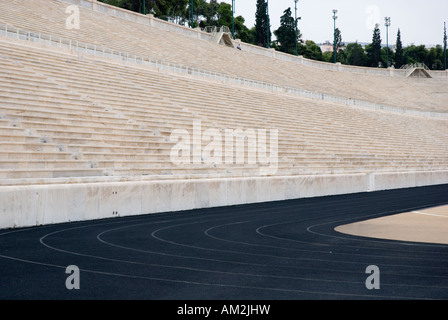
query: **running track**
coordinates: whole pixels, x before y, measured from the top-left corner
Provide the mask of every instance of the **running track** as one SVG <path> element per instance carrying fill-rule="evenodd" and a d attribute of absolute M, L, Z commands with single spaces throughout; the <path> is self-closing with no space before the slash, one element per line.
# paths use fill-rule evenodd
<path fill-rule="evenodd" d="M 448 185 L 430 187 L 326 197 L 229 207 L 49 225 L 31 228 L 0 230 L 0 300 L 80 299 L 133 300 L 326 300 L 345 299 L 349 300 L 380 299 L 448 299 L 448 245 L 412 243 L 356 237 L 334 232 L 334 226 L 420 208 L 448 203 Z M 367 290 L 365 283 L 367 278 L 366 269 L 369 265 L 377 265 L 380 271 L 380 290 Z M 68 276 L 65 268 L 75 264 L 80 270 L 80 289 L 67 290 L 65 283 Z"/>

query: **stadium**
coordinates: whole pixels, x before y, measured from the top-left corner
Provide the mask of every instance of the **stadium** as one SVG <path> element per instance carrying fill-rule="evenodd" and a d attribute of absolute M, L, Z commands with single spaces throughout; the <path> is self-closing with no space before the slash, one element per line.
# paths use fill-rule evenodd
<path fill-rule="evenodd" d="M 417 64 L 402 69 L 357 67 L 320 62 L 233 40 L 225 28 L 192 29 L 92 0 L 36 0 L 31 7 L 21 0 L 0 1 L 0 296 L 1 300 L 33 299 L 275 300 L 328 299 L 448 299 L 448 209 L 448 71 L 434 71 Z"/>

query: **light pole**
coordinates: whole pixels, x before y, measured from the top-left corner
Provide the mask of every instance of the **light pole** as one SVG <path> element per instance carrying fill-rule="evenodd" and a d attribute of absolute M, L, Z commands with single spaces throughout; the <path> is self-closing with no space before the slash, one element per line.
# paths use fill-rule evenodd
<path fill-rule="evenodd" d="M 339 12 L 335 9 L 333 9 L 334 28 L 334 63 L 338 62 L 337 61 L 337 52 L 336 35 L 336 21 L 338 17 L 337 18 L 336 13 Z"/>
<path fill-rule="evenodd" d="M 190 4 L 191 8 L 191 28 L 194 28 L 194 16 L 193 18 L 194 12 L 194 7 L 193 0 L 191 0 L 191 6 Z"/>
<path fill-rule="evenodd" d="M 266 5 L 267 21 L 267 48 L 270 48 L 270 40 L 269 31 L 270 27 L 269 14 L 269 7 L 268 0 L 267 1 Z"/>
<path fill-rule="evenodd" d="M 146 15 L 146 9 L 145 0 L 143 0 L 143 14 Z"/>
<path fill-rule="evenodd" d="M 386 50 L 387 54 L 387 63 L 386 67 L 389 68 L 389 53 L 388 36 L 388 29 L 391 24 L 391 19 L 390 17 L 386 17 L 385 20 L 386 31 L 387 39 L 387 46 Z"/>
<path fill-rule="evenodd" d="M 235 0 L 232 0 L 232 39 L 235 39 L 235 34 L 234 36 L 235 30 L 234 20 L 235 6 Z"/>
<path fill-rule="evenodd" d="M 297 6 L 298 0 L 294 0 L 295 4 L 295 51 L 297 57 L 298 55 L 298 34 L 297 17 Z"/>
<path fill-rule="evenodd" d="M 444 67 L 446 71 L 447 69 L 447 39 L 446 26 L 446 22 L 444 22 Z"/>

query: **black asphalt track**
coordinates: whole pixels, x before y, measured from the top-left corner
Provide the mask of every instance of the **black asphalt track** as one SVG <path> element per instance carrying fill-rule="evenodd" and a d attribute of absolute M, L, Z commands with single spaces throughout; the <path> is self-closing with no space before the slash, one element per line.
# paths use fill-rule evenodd
<path fill-rule="evenodd" d="M 331 300 L 397 299 L 401 300 L 448 299 L 448 245 L 393 241 L 366 238 L 337 233 L 334 229 L 337 225 L 448 203 L 448 185 L 304 199 L 248 205 L 68 223 L 27 228 L 0 230 L 0 300 L 63 300 L 67 299 L 86 300 Z M 366 267 L 376 265 L 380 273 L 375 274 L 379 289 L 368 289 L 365 282 L 371 274 L 366 272 Z M 79 267 L 79 289 L 66 288 L 66 280 L 73 285 L 75 273 L 66 273 L 66 268 L 71 265 Z"/>

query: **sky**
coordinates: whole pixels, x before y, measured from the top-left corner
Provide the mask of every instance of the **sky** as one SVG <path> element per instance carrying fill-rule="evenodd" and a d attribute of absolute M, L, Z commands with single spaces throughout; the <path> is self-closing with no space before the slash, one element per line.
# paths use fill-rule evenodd
<path fill-rule="evenodd" d="M 371 42 L 375 23 L 380 23 L 381 38 L 384 44 L 387 42 L 386 38 L 387 33 L 384 18 L 391 17 L 391 25 L 388 29 L 389 39 L 389 44 L 395 44 L 398 30 L 400 28 L 402 41 L 404 46 L 412 44 L 419 45 L 424 44 L 429 45 L 443 44 L 444 22 L 448 23 L 448 0 L 312 0 L 299 0 L 297 4 L 298 15 L 301 19 L 298 24 L 303 40 L 312 40 L 317 43 L 328 41 L 333 42 L 333 30 L 334 26 L 333 9 L 338 10 L 337 14 L 336 27 L 340 29 L 343 42 Z M 271 24 L 271 32 L 278 29 L 283 11 L 289 7 L 295 17 L 295 0 L 269 0 L 269 12 Z M 245 24 L 249 29 L 255 25 L 256 0 L 235 0 L 235 16 L 242 15 L 245 19 Z M 224 2 L 231 4 L 232 0 L 220 0 Z"/>

